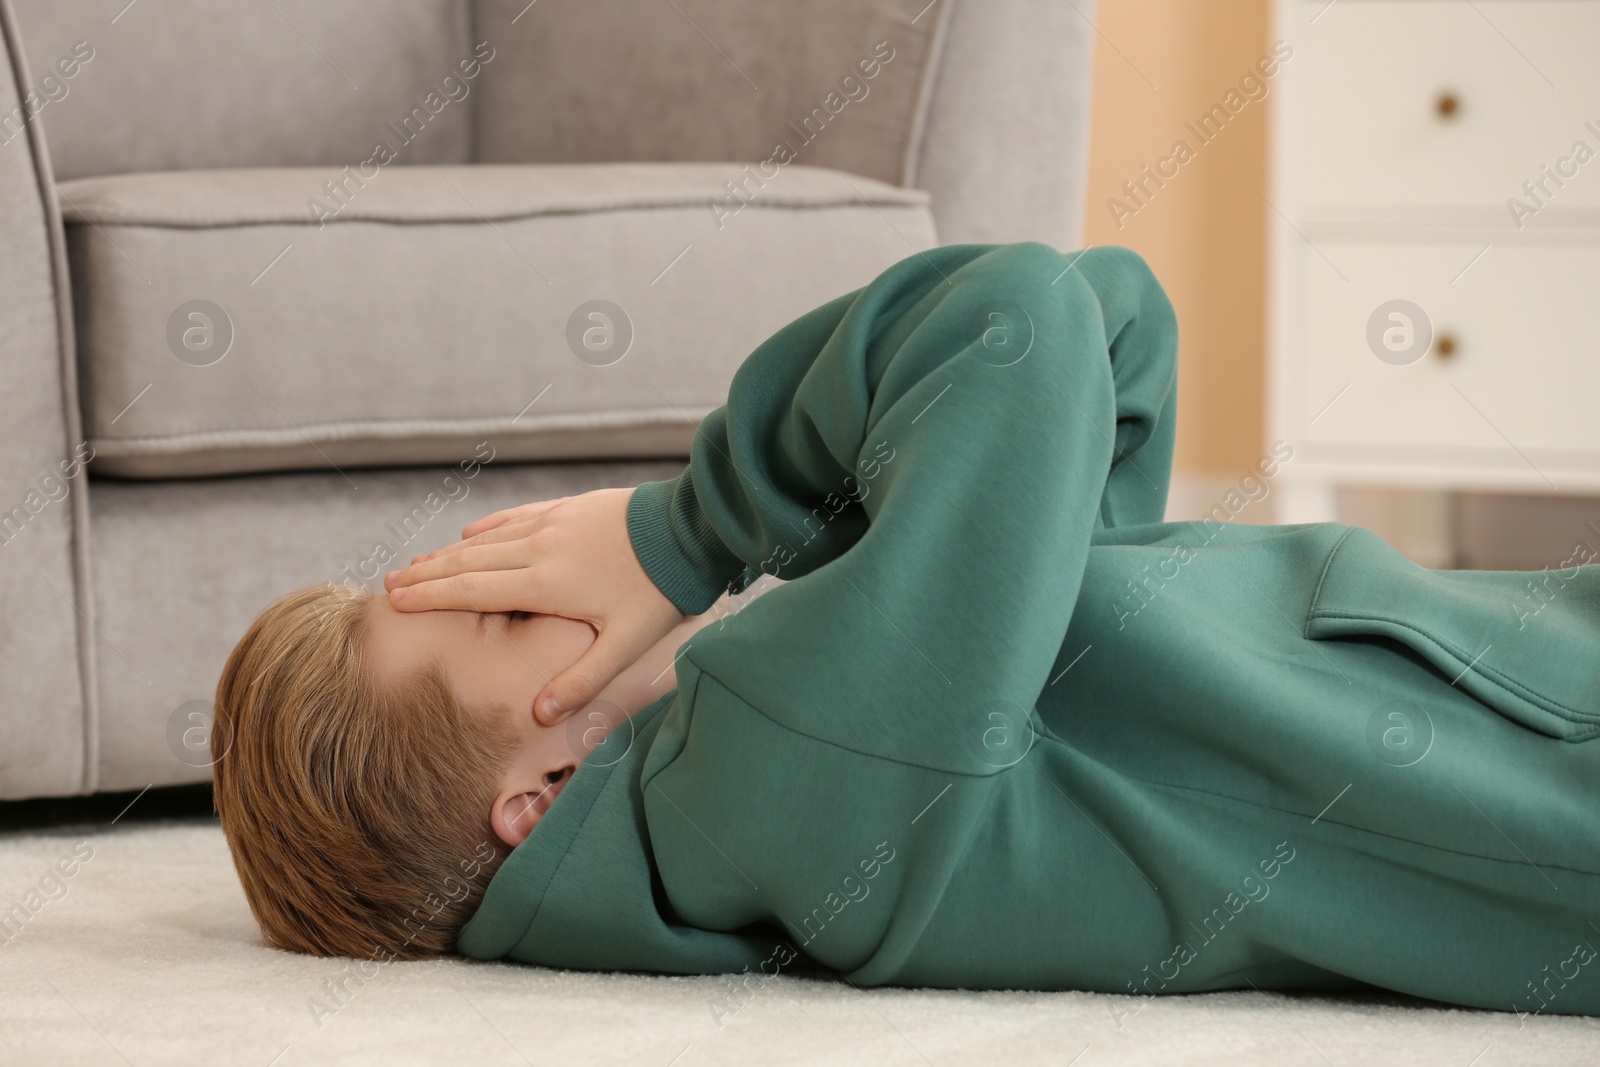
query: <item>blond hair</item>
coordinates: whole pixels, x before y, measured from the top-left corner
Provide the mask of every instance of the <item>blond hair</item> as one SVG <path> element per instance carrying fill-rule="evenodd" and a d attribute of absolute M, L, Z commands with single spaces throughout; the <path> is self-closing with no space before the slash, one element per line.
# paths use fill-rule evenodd
<path fill-rule="evenodd" d="M 261 612 L 229 655 L 217 687 L 211 740 L 216 808 L 251 910 L 270 946 L 317 955 L 412 960 L 445 953 L 480 902 L 489 878 L 509 852 L 489 827 L 489 810 L 516 740 L 498 718 L 461 707 L 437 657 L 395 682 L 375 684 L 363 653 L 372 592 L 360 586 L 326 583 L 287 593 Z"/>

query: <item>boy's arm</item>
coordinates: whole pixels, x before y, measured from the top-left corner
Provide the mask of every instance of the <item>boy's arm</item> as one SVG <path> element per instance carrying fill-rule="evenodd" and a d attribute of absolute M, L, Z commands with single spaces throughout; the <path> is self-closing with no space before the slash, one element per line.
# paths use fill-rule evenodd
<path fill-rule="evenodd" d="M 791 581 L 742 609 L 740 625 L 692 643 L 687 658 L 779 724 L 865 752 L 979 773 L 995 768 L 981 741 L 996 712 L 1025 715 L 1044 685 L 1073 612 L 1092 531 L 1100 525 L 1161 520 L 1169 468 L 1175 322 L 1170 303 L 1141 258 L 1126 249 L 1101 247 L 1069 257 L 1038 243 L 949 246 L 907 258 L 867 286 L 801 316 L 756 349 L 734 377 L 727 404 L 704 420 L 683 475 L 639 486 L 628 505 L 628 535 L 647 574 L 679 610 L 695 615 L 760 569 Z M 871 714 L 891 693 L 896 704 L 920 708 L 921 740 Z"/>

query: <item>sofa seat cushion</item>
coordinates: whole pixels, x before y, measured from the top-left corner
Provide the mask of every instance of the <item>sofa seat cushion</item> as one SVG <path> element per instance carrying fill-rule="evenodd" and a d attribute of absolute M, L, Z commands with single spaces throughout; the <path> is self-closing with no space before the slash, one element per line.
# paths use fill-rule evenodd
<path fill-rule="evenodd" d="M 284 168 L 143 173 L 79 179 L 58 185 L 67 232 L 86 434 L 97 475 L 155 478 L 354 466 L 457 463 L 490 434 L 502 459 L 527 460 L 686 455 L 698 421 L 724 401 L 731 376 L 747 353 L 789 319 L 868 282 L 885 267 L 936 242 L 927 194 L 825 169 L 791 164 L 770 173 L 736 163 L 678 163 Z"/>

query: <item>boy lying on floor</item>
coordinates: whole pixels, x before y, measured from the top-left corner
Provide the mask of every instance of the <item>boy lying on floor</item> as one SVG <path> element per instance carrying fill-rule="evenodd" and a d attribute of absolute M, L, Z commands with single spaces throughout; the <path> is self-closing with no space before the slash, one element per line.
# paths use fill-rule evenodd
<path fill-rule="evenodd" d="M 517 507 L 471 524 L 459 542 L 388 576 L 387 598 L 329 585 L 290 594 L 264 611 L 231 654 L 217 691 L 216 803 L 250 904 L 269 944 L 303 952 L 395 959 L 449 952 L 565 967 L 701 973 L 827 968 L 854 983 L 1158 993 L 1233 988 L 1392 989 L 1467 1005 L 1522 1011 L 1600 1013 L 1600 927 L 1600 745 L 1582 744 L 1600 732 L 1600 566 L 1581 567 L 1535 618 L 1521 611 L 1523 574 L 1421 569 L 1362 527 L 1163 522 L 1174 434 L 1176 324 L 1168 299 L 1140 257 L 1119 247 L 1064 254 L 1026 244 L 947 246 L 916 255 L 784 327 L 747 358 L 678 478 Z M 765 572 L 784 580 L 728 618 L 709 610 Z"/>

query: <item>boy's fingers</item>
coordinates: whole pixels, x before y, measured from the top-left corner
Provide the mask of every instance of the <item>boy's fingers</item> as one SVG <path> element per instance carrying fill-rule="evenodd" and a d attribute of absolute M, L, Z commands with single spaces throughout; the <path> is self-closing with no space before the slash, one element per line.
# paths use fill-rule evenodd
<path fill-rule="evenodd" d="M 436 555 L 431 554 L 403 568 L 387 573 L 384 577 L 384 588 L 392 590 L 426 581 L 477 570 L 504 570 L 527 566 L 528 560 L 526 554 L 515 540 L 483 543 Z"/>
<path fill-rule="evenodd" d="M 592 702 L 602 689 L 639 658 L 654 642 L 650 641 L 638 648 L 639 640 L 628 640 L 615 631 L 602 631 L 600 636 L 574 664 L 551 680 L 538 695 L 534 708 L 536 720 L 546 725 L 555 725 L 563 721 L 575 711 Z"/>
<path fill-rule="evenodd" d="M 462 528 L 461 538 L 465 539 L 503 524 L 511 517 L 511 509 L 506 509 L 480 518 Z"/>
<path fill-rule="evenodd" d="M 483 530 L 477 533 L 435 550 L 412 557 L 411 564 L 458 552 L 467 547 L 484 544 L 496 543 L 524 538 L 534 531 L 536 525 L 529 521 L 511 520 L 503 524 Z"/>
<path fill-rule="evenodd" d="M 530 593 L 528 575 L 518 570 L 475 570 L 393 589 L 388 593 L 391 606 L 402 611 L 419 611 L 447 609 L 492 612 L 511 610 L 536 610 L 529 607 Z"/>
<path fill-rule="evenodd" d="M 552 501 L 539 501 L 493 512 L 463 527 L 461 535 L 462 539 L 466 539 L 500 526 L 511 520 L 529 518 L 546 509 Z"/>
<path fill-rule="evenodd" d="M 482 531 L 430 552 L 412 558 L 413 563 L 457 552 L 472 546 L 514 540 L 527 536 L 536 527 L 530 522 L 519 520 L 512 520 L 505 523 Z"/>

